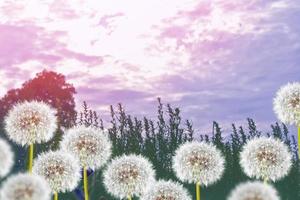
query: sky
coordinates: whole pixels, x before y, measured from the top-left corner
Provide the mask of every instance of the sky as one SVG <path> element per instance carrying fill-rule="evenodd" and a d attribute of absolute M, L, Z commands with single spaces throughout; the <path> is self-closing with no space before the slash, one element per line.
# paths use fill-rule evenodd
<path fill-rule="evenodd" d="M 300 0 L 242 0 L 238 1 L 218 0 L 131 0 L 124 1 L 116 0 L 103 1 L 93 0 L 0 0 L 0 98 L 10 89 L 20 87 L 22 83 L 44 69 L 55 71 L 66 75 L 68 81 L 77 88 L 76 101 L 79 106 L 84 100 L 104 117 L 108 115 L 110 104 L 115 105 L 121 101 L 130 115 L 156 117 L 157 97 L 161 97 L 163 102 L 180 107 L 184 118 L 191 119 L 198 132 L 206 132 L 210 130 L 214 119 L 224 127 L 230 127 L 231 123 L 245 124 L 247 117 L 253 117 L 257 122 L 259 128 L 267 130 L 270 124 L 276 121 L 272 106 L 274 96 L 279 87 L 289 82 L 300 81 Z"/>

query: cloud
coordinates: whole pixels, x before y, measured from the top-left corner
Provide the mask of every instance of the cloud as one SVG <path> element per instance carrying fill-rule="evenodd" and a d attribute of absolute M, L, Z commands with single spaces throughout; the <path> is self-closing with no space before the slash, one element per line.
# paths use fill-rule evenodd
<path fill-rule="evenodd" d="M 109 104 L 123 103 L 132 114 L 155 117 L 156 97 L 161 96 L 163 101 L 181 107 L 184 118 L 192 119 L 199 132 L 210 132 L 212 120 L 220 121 L 229 127 L 232 122 L 244 123 L 247 117 L 254 117 L 263 127 L 276 120 L 272 108 L 272 98 L 279 87 L 289 81 L 299 81 L 300 26 L 296 25 L 300 19 L 300 4 L 297 0 L 259 1 L 229 1 L 225 0 L 199 1 L 172 0 L 135 1 L 131 4 L 113 0 L 109 2 L 85 2 L 75 1 L 65 3 L 61 1 L 26 4 L 21 2 L 17 3 L 1 4 L 0 42 L 2 46 L 0 52 L 1 77 L 5 78 L 5 85 L 1 87 L 0 96 L 4 89 L 14 87 L 16 82 L 23 82 L 44 67 L 64 73 L 77 89 L 77 102 L 87 101 L 95 108 L 107 114 Z"/>
<path fill-rule="evenodd" d="M 294 26 L 300 18 L 299 11 L 299 7 L 287 3 L 289 9 L 274 9 L 270 2 L 265 4 L 247 6 L 246 11 L 251 13 L 260 10 L 260 13 L 264 11 L 267 18 L 263 18 L 259 21 L 255 21 L 253 29 L 259 32 L 238 32 L 234 33 L 222 31 L 205 32 L 212 35 L 212 40 L 197 41 L 193 40 L 187 40 L 189 34 L 182 34 L 181 30 L 177 30 L 179 34 L 165 34 L 165 31 L 173 30 L 168 20 L 167 27 L 162 29 L 160 40 L 164 41 L 171 37 L 179 41 L 177 44 L 181 44 L 190 58 L 188 62 L 189 68 L 184 73 L 161 77 L 162 78 L 154 85 L 166 91 L 165 94 L 176 94 L 174 98 L 169 100 L 182 107 L 184 116 L 191 119 L 198 124 L 199 129 L 209 132 L 211 129 L 210 125 L 213 120 L 219 121 L 225 124 L 229 125 L 233 122 L 240 122 L 248 117 L 251 117 L 258 121 L 262 128 L 266 131 L 267 125 L 276 121 L 272 106 L 272 100 L 278 88 L 282 85 L 292 81 L 299 81 L 300 66 L 298 67 L 300 61 L 299 56 L 299 37 L 294 36 L 300 33 L 299 26 Z M 180 16 L 189 16 L 189 12 L 180 12 Z M 190 27 L 185 25 L 183 29 L 185 32 L 189 32 Z M 191 22 L 202 20 L 198 18 L 191 18 Z M 191 41 L 191 44 L 186 43 L 183 41 Z M 202 79 L 201 74 L 207 74 Z M 161 41 L 159 45 L 165 45 Z M 208 15 L 213 12 L 207 12 Z M 209 73 L 205 73 L 208 69 Z"/>
<path fill-rule="evenodd" d="M 0 54 L 0 67 L 2 72 L 9 78 L 17 80 L 8 81 L 7 86 L 9 88 L 19 86 L 21 82 L 25 81 L 28 77 L 32 77 L 36 73 L 45 68 L 50 69 L 55 69 L 62 61 L 71 60 L 75 60 L 83 64 L 94 65 L 98 65 L 102 63 L 102 59 L 101 56 L 93 56 L 69 50 L 65 43 L 60 42 L 60 38 L 64 36 L 64 33 L 60 31 L 51 32 L 47 31 L 42 27 L 35 26 L 34 24 L 21 23 L 13 25 L 4 24 L 0 24 L 0 41 L 1 45 Z M 19 84 L 12 84 L 18 82 Z"/>
<path fill-rule="evenodd" d="M 119 13 L 105 15 L 100 18 L 98 25 L 103 27 L 103 28 L 107 30 L 109 35 L 115 30 L 116 26 L 115 24 L 114 26 L 114 22 L 119 19 L 118 18 L 126 16 L 123 14 L 125 13 L 117 12 Z"/>

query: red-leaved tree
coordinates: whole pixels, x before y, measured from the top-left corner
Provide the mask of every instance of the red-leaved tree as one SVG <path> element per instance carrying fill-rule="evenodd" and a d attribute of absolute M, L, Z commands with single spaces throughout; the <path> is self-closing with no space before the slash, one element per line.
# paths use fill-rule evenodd
<path fill-rule="evenodd" d="M 49 104 L 58 110 L 58 114 L 59 126 L 68 127 L 72 126 L 76 117 L 74 94 L 76 93 L 75 89 L 72 84 L 66 82 L 65 76 L 61 74 L 52 71 L 48 71 L 44 70 L 36 75 L 36 77 L 27 81 L 23 84 L 21 88 L 13 89 L 9 90 L 5 96 L 0 100 L 0 122 L 2 123 L 4 118 L 8 111 L 15 103 L 20 102 L 27 100 L 28 101 L 32 100 L 43 101 Z"/>

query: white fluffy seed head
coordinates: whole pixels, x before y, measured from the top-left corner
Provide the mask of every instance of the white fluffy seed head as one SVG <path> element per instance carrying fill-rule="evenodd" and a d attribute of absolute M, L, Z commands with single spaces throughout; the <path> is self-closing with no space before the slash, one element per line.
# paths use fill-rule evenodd
<path fill-rule="evenodd" d="M 89 127 L 82 126 L 78 126 L 70 129 L 66 132 L 62 141 L 60 145 L 62 149 L 66 151 L 79 158 L 81 166 L 84 167 L 88 167 L 93 169 L 97 169 L 103 166 L 107 162 L 111 155 L 111 150 L 112 146 L 107 134 L 107 132 L 100 129 Z"/>
<path fill-rule="evenodd" d="M 77 186 L 81 178 L 79 161 L 75 157 L 68 153 L 62 151 L 58 151 L 54 152 L 50 151 L 50 152 L 40 154 L 34 162 L 33 173 L 44 177 L 50 186 L 53 192 L 65 192 L 74 190 Z"/>
<path fill-rule="evenodd" d="M 170 181 L 165 181 L 162 180 L 158 181 L 152 186 L 148 189 L 146 193 L 142 196 L 141 200 L 192 200 L 192 199 L 187 190 L 180 184 L 176 182 Z"/>
<path fill-rule="evenodd" d="M 111 161 L 107 168 L 104 172 L 104 184 L 107 191 L 113 195 L 118 198 L 125 198 L 129 195 L 132 196 L 136 195 L 137 196 L 141 196 L 147 189 L 147 187 L 153 183 L 155 179 L 155 175 L 152 164 L 145 158 L 139 155 L 135 155 L 131 154 L 132 155 L 125 155 L 118 157 Z"/>
<path fill-rule="evenodd" d="M 288 84 L 280 88 L 275 97 L 273 103 L 274 112 L 277 114 L 278 119 L 285 123 L 299 125 L 300 121 L 300 83 L 288 83 Z"/>
<path fill-rule="evenodd" d="M 280 198 L 277 193 L 273 186 L 259 182 L 247 182 L 239 185 L 232 191 L 228 198 L 228 200 L 280 200 Z"/>
<path fill-rule="evenodd" d="M 19 174 L 8 178 L 3 184 L 3 186 L 1 190 L 1 199 L 12 200 L 50 200 L 51 196 L 51 191 L 49 186 L 45 179 L 40 176 L 31 174 Z"/>
<path fill-rule="evenodd" d="M 5 140 L 1 139 L 0 140 L 0 178 L 6 176 L 10 171 L 14 163 L 14 155 L 10 146 Z"/>
<path fill-rule="evenodd" d="M 173 158 L 173 169 L 179 179 L 184 182 L 193 183 L 199 183 L 206 186 L 213 184 L 221 178 L 224 171 L 224 164 L 225 160 L 218 149 L 214 146 L 210 144 L 203 142 L 197 142 L 188 142 L 183 144 L 177 149 Z"/>
<path fill-rule="evenodd" d="M 29 102 L 25 101 L 26 102 L 16 104 L 8 113 L 5 119 L 5 127 L 7 134 L 11 140 L 23 146 L 32 144 L 37 143 L 47 142 L 52 138 L 55 131 L 57 127 L 56 111 L 47 104 L 42 102 L 34 101 Z"/>
<path fill-rule="evenodd" d="M 289 173 L 292 163 L 292 156 L 288 148 L 284 143 L 277 139 L 271 138 L 262 137 L 260 138 L 256 138 L 251 140 L 244 146 L 242 151 L 240 155 L 240 163 L 245 173 L 250 177 L 260 179 L 265 179 L 275 181 L 281 179 Z"/>

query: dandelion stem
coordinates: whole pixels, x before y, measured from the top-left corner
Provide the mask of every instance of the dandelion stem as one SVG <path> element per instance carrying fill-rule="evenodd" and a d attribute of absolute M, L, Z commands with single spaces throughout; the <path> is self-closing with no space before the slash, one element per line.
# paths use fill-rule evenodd
<path fill-rule="evenodd" d="M 58 200 L 58 193 L 56 192 L 54 192 L 54 200 Z"/>
<path fill-rule="evenodd" d="M 298 126 L 298 158 L 300 161 L 300 123 Z"/>
<path fill-rule="evenodd" d="M 196 184 L 196 196 L 197 198 L 195 199 L 200 200 L 200 184 L 198 181 Z"/>
<path fill-rule="evenodd" d="M 87 171 L 87 167 L 84 166 L 83 170 L 84 182 L 84 188 L 85 200 L 89 200 L 88 187 L 88 180 Z"/>
<path fill-rule="evenodd" d="M 129 195 L 127 196 L 128 200 L 132 200 L 131 195 Z"/>
<path fill-rule="evenodd" d="M 268 184 L 268 178 L 264 178 L 264 184 Z"/>
<path fill-rule="evenodd" d="M 34 148 L 34 144 L 30 144 L 29 149 L 29 157 L 28 168 L 28 172 L 31 173 L 32 173 L 33 160 Z"/>

